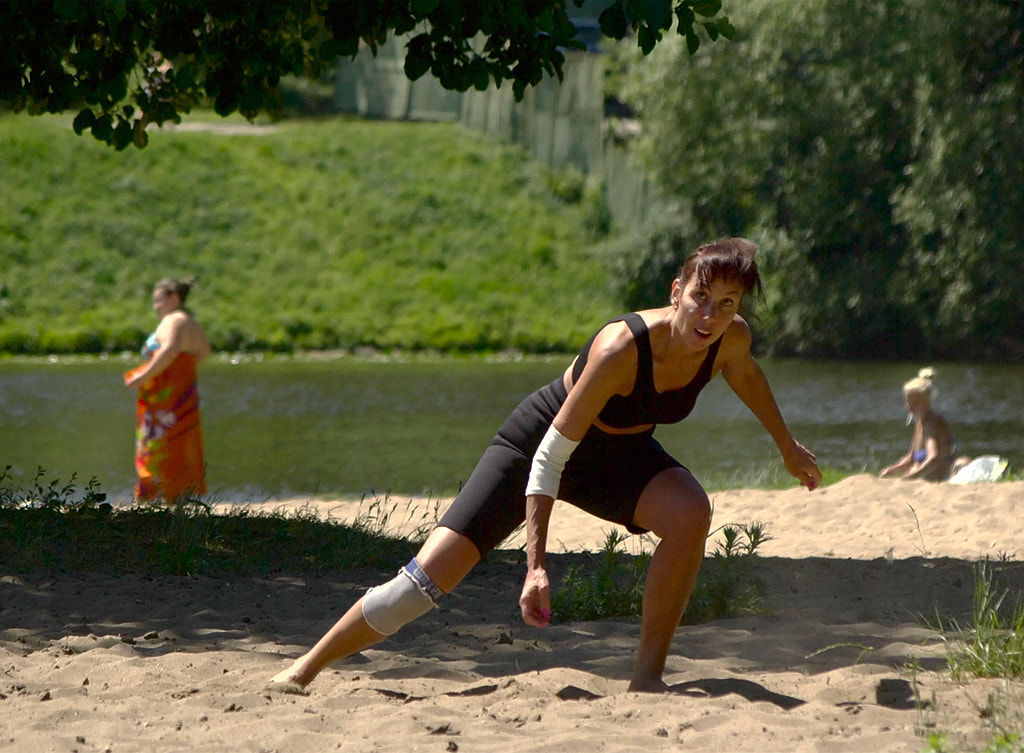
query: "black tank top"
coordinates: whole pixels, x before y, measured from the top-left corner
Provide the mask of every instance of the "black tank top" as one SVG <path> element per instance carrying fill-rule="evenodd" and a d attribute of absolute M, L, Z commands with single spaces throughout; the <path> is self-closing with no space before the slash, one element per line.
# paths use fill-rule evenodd
<path fill-rule="evenodd" d="M 680 389 L 659 393 L 655 389 L 653 377 L 653 361 L 648 328 L 642 317 L 635 312 L 610 320 L 607 324 L 623 320 L 630 329 L 638 349 L 638 365 L 633 391 L 627 396 L 613 395 L 607 402 L 599 415 L 601 421 L 613 428 L 627 428 L 648 424 L 676 423 L 684 419 L 693 411 L 698 395 L 710 380 L 713 367 L 721 342 L 721 336 L 708 348 L 708 352 L 698 372 L 690 382 Z M 573 369 L 573 384 L 577 382 L 587 363 L 590 349 L 596 337 L 596 332 L 581 350 Z"/>

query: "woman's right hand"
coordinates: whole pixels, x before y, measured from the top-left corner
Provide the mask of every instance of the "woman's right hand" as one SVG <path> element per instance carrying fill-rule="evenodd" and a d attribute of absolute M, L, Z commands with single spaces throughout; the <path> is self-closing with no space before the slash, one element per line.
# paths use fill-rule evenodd
<path fill-rule="evenodd" d="M 551 613 L 550 606 L 550 586 L 548 577 L 545 569 L 540 566 L 528 569 L 520 600 L 520 605 L 523 618 L 526 624 L 536 627 L 545 627 L 549 625 Z"/>

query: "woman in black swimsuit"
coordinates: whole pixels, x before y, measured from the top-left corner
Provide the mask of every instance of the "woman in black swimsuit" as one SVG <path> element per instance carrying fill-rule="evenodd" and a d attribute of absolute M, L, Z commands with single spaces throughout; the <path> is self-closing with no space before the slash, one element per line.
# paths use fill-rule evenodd
<path fill-rule="evenodd" d="M 526 520 L 527 571 L 520 601 L 524 622 L 537 627 L 549 624 L 550 590 L 545 565 L 547 527 L 555 497 L 636 532 L 651 531 L 660 539 L 650 561 L 645 586 L 641 635 L 630 691 L 665 691 L 661 678 L 670 644 L 700 569 L 711 518 L 709 498 L 697 480 L 652 437 L 655 424 L 680 421 L 690 413 L 701 389 L 719 372 L 775 440 L 787 470 L 811 490 L 822 482 L 815 456 L 791 436 L 765 377 L 750 353 L 751 333 L 738 311 L 744 296 L 761 288 L 753 242 L 736 238 L 705 244 L 689 257 L 673 283 L 669 305 L 616 318 L 599 330 L 561 377 L 524 399 L 501 428 L 451 506 L 415 557 L 393 581 L 367 592 L 312 649 L 271 680 L 271 687 L 301 691 L 327 664 L 372 645 L 437 604 L 437 599 L 454 589 L 483 556 Z"/>

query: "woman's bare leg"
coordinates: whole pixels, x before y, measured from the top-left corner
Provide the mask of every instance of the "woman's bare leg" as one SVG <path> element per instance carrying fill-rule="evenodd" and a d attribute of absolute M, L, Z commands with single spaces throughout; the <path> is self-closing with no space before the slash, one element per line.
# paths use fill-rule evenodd
<path fill-rule="evenodd" d="M 270 683 L 303 688 L 331 663 L 373 645 L 386 637 L 369 626 L 363 616 L 361 597 L 311 649 L 286 669 L 271 678 Z M 480 560 L 480 554 L 475 545 L 463 535 L 447 528 L 438 527 L 430 535 L 417 554 L 417 560 L 430 578 L 445 593 L 452 591 Z"/>
<path fill-rule="evenodd" d="M 668 651 L 694 586 L 702 561 L 711 519 L 710 502 L 704 490 L 689 472 L 681 468 L 670 468 L 654 477 L 645 489 L 638 502 L 634 518 L 636 524 L 651 531 L 661 538 L 649 563 L 643 598 L 642 630 L 629 691 L 662 692 L 668 689 L 662 678 Z"/>

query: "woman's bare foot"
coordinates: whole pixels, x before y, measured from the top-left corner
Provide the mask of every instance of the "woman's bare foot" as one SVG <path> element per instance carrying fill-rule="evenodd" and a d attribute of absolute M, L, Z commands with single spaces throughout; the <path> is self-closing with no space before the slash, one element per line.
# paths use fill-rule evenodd
<path fill-rule="evenodd" d="M 270 679 L 266 686 L 267 690 L 289 694 L 302 695 L 309 695 L 309 691 L 305 687 L 307 683 L 302 682 L 298 673 L 295 669 L 295 665 L 293 664 Z"/>
<path fill-rule="evenodd" d="M 639 680 L 634 678 L 631 682 L 628 688 L 628 692 L 663 693 L 668 693 L 670 689 L 668 685 L 662 680 L 658 678 L 651 680 Z"/>

